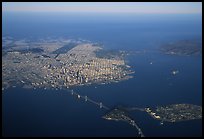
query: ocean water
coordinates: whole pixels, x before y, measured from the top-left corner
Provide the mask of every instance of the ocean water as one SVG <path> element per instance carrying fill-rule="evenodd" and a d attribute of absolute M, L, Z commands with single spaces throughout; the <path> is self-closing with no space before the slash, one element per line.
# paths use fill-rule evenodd
<path fill-rule="evenodd" d="M 130 107 L 151 107 L 179 103 L 188 103 L 198 105 L 202 105 L 202 56 L 177 56 L 165 55 L 159 52 L 159 48 L 162 44 L 185 39 L 202 39 L 202 19 L 201 15 L 96 15 L 92 14 L 88 15 L 82 14 L 52 14 L 20 13 L 16 14 L 12 13 L 4 13 L 3 17 L 2 36 L 11 36 L 17 39 L 29 38 L 33 40 L 48 37 L 64 37 L 76 39 L 80 38 L 83 39 L 101 43 L 108 49 L 116 49 L 132 51 L 140 51 L 140 53 L 127 56 L 126 60 L 135 72 L 132 79 L 125 81 L 104 85 L 96 85 L 77 87 L 73 88 L 77 93 L 87 96 L 96 101 L 102 102 L 109 107 L 113 108 L 118 105 L 122 105 Z M 138 136 L 137 130 L 124 122 L 107 121 L 101 118 L 107 112 L 92 104 L 77 99 L 72 97 L 67 90 L 55 90 L 11 88 L 2 92 L 2 120 L 3 124 L 2 128 L 3 136 L 100 136 Z M 145 113 L 139 112 L 131 112 L 131 114 L 146 136 L 202 136 L 202 120 L 198 120 L 176 123 L 165 123 L 161 126 L 158 122 Z M 175 69 L 179 70 L 179 74 L 172 76 L 171 71 Z"/>

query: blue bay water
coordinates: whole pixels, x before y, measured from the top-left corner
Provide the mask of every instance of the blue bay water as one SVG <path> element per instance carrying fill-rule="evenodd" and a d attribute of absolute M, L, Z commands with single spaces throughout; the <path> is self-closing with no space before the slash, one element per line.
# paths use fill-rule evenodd
<path fill-rule="evenodd" d="M 43 15 L 31 13 L 27 14 L 17 14 L 7 13 L 3 15 L 3 36 L 8 35 L 18 39 L 25 38 L 63 37 L 88 39 L 94 42 L 99 42 L 103 44 L 105 48 L 110 49 L 141 51 L 141 53 L 127 56 L 126 60 L 135 72 L 132 79 L 125 81 L 104 85 L 95 85 L 79 87 L 75 87 L 74 90 L 83 95 L 85 95 L 110 107 L 120 105 L 124 105 L 130 107 L 151 107 L 179 103 L 186 103 L 202 105 L 202 60 L 200 56 L 173 56 L 161 54 L 158 49 L 162 44 L 185 39 L 202 39 L 202 24 L 200 15 L 132 15 L 128 16 L 124 15 L 108 15 L 71 15 L 45 14 Z M 42 90 L 44 89 L 33 90 L 17 88 L 11 88 L 3 92 L 2 96 L 3 106 L 3 135 L 6 136 L 137 136 L 137 131 L 132 127 L 126 123 L 121 122 L 107 121 L 101 118 L 106 112 L 94 105 L 74 98 L 65 90 Z M 188 121 L 174 124 L 166 123 L 162 126 L 156 121 L 144 113 L 138 112 L 131 112 L 132 116 L 141 128 L 146 136 L 202 136 L 202 129 L 201 120 Z M 171 76 L 171 70 L 178 69 L 180 73 L 175 76 Z"/>

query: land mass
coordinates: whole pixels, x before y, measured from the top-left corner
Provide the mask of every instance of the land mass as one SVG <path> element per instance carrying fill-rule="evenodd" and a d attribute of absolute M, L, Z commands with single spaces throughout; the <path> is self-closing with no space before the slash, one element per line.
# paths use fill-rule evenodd
<path fill-rule="evenodd" d="M 170 104 L 172 105 L 162 106 L 158 106 L 155 108 L 148 108 L 150 107 L 144 108 L 136 108 L 138 107 L 127 108 L 119 106 L 113 109 L 103 116 L 102 117 L 103 119 L 117 121 L 122 121 L 126 122 L 134 127 L 138 130 L 138 134 L 142 137 L 144 137 L 144 135 L 142 131 L 136 123 L 133 118 L 131 118 L 128 112 L 129 111 L 135 111 L 133 110 L 147 112 L 153 119 L 160 120 L 163 125 L 164 120 L 166 122 L 173 122 L 171 123 L 185 121 L 191 120 L 202 119 L 202 107 L 200 106 L 195 105 L 191 104 Z"/>
<path fill-rule="evenodd" d="M 174 104 L 170 105 L 164 106 L 159 106 L 155 108 L 151 109 L 152 108 L 145 108 L 146 112 L 150 115 L 155 119 L 168 122 L 177 122 L 191 120 L 198 119 L 202 119 L 202 107 L 200 106 L 189 104 Z"/>
<path fill-rule="evenodd" d="M 134 72 L 130 70 L 130 66 L 127 65 L 124 60 L 120 55 L 112 55 L 112 57 L 100 57 L 95 53 L 101 51 L 99 52 L 103 53 L 103 49 L 95 43 L 87 42 L 82 42 L 65 39 L 53 40 L 46 39 L 39 41 L 35 41 L 35 42 L 19 40 L 15 41 L 10 38 L 6 41 L 5 37 L 3 42 L 6 49 L 3 49 L 2 65 L 3 89 L 13 86 L 19 85 L 25 88 L 45 88 L 43 89 L 51 88 L 55 89 L 60 88 L 68 88 L 74 86 L 91 84 L 95 83 L 100 84 L 115 82 L 132 78 L 131 73 Z M 6 45 L 16 45 L 10 48 Z"/>
<path fill-rule="evenodd" d="M 174 42 L 167 44 L 166 44 L 162 46 L 161 47 L 161 51 L 166 54 L 175 55 L 182 55 L 186 56 L 195 55 L 202 55 L 202 42 L 197 40 L 181 40 L 179 41 Z"/>

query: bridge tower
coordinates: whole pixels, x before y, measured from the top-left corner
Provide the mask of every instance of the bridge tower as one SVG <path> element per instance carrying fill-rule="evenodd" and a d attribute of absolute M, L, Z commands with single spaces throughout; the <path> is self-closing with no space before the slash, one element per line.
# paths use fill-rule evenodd
<path fill-rule="evenodd" d="M 99 103 L 101 109 L 103 106 L 102 102 Z"/>

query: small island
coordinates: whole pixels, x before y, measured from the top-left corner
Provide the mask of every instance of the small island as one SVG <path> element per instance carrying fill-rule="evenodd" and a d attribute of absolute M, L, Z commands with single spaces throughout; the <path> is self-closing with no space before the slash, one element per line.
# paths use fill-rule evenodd
<path fill-rule="evenodd" d="M 118 121 L 122 121 L 126 122 L 136 128 L 138 132 L 138 134 L 140 137 L 144 137 L 144 135 L 142 131 L 136 123 L 129 115 L 126 110 L 121 108 L 122 107 L 117 107 L 115 108 L 102 117 L 103 119 L 110 120 Z"/>

